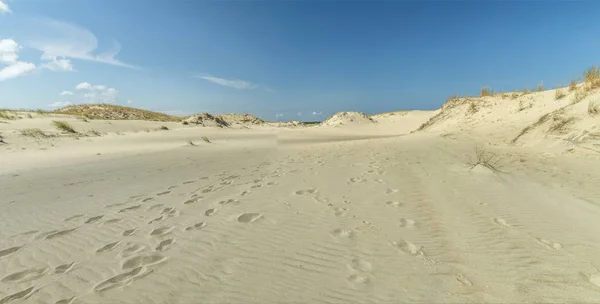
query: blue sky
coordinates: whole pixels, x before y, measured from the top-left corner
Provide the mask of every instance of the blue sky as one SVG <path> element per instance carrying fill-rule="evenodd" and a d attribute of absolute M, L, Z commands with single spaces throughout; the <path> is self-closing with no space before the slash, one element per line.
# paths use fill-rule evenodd
<path fill-rule="evenodd" d="M 338 111 L 360 111 L 371 113 L 408 109 L 436 109 L 452 94 L 476 94 L 483 85 L 506 91 L 534 87 L 543 80 L 546 87 L 552 87 L 580 76 L 583 70 L 600 62 L 600 42 L 599 1 L 562 2 L 556 1 L 309 1 L 97 0 L 0 0 L 0 108 L 51 108 L 69 103 L 108 102 L 177 114 L 190 114 L 196 112 L 246 112 L 271 120 L 319 120 Z"/>

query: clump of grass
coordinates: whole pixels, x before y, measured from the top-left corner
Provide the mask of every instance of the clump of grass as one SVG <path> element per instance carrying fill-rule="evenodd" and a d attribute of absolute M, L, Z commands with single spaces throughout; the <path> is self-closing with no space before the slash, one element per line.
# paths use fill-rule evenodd
<path fill-rule="evenodd" d="M 189 125 L 189 122 L 187 121 L 183 121 L 182 124 L 185 125 Z"/>
<path fill-rule="evenodd" d="M 53 121 L 53 125 L 58 129 L 66 133 L 75 134 L 77 134 L 77 131 L 68 123 L 64 121 Z"/>
<path fill-rule="evenodd" d="M 577 103 L 584 99 L 587 95 L 586 91 L 584 90 L 577 90 L 573 96 L 572 103 Z"/>
<path fill-rule="evenodd" d="M 577 89 L 577 81 L 575 80 L 571 80 L 569 83 L 569 91 L 573 91 Z"/>
<path fill-rule="evenodd" d="M 527 87 L 525 87 L 523 91 L 523 94 L 529 94 L 530 93 Z"/>
<path fill-rule="evenodd" d="M 477 166 L 482 166 L 491 170 L 494 172 L 500 172 L 499 165 L 499 160 L 496 154 L 492 152 L 487 152 L 481 148 L 477 147 L 475 151 L 475 159 L 470 159 L 470 170 Z"/>
<path fill-rule="evenodd" d="M 490 96 L 494 94 L 494 90 L 490 88 L 486 87 L 483 87 L 480 92 L 480 97 Z"/>
<path fill-rule="evenodd" d="M 522 99 L 519 103 L 519 107 L 518 112 L 520 112 L 526 109 L 532 108 L 532 103 L 525 103 Z"/>
<path fill-rule="evenodd" d="M 90 134 L 96 136 L 101 136 L 101 133 L 98 131 L 94 129 L 92 129 L 87 132 Z"/>
<path fill-rule="evenodd" d="M 553 117 L 553 122 L 549 128 L 548 129 L 548 133 L 565 133 L 567 129 L 567 127 L 575 121 L 575 117 L 567 117 L 560 115 L 558 115 Z"/>
<path fill-rule="evenodd" d="M 537 86 L 537 92 L 542 92 L 544 89 L 543 82 L 539 82 L 541 83 Z"/>
<path fill-rule="evenodd" d="M 555 95 L 555 100 L 559 100 L 565 96 L 564 91 L 563 93 L 562 89 L 558 88 L 557 90 L 556 88 Z"/>
<path fill-rule="evenodd" d="M 5 143 L 4 138 L 0 133 L 0 144 L 6 144 L 6 141 Z"/>
<path fill-rule="evenodd" d="M 510 99 L 514 99 L 513 100 L 519 97 L 519 93 L 515 92 L 513 92 L 510 97 L 512 98 Z"/>
<path fill-rule="evenodd" d="M 193 141 L 189 140 L 191 141 L 188 141 L 188 145 L 192 146 L 196 146 L 196 145 Z"/>
<path fill-rule="evenodd" d="M 162 126 L 158 129 L 163 130 L 169 130 L 169 128 L 163 125 L 164 126 Z"/>
<path fill-rule="evenodd" d="M 207 143 L 211 143 L 211 141 L 207 138 L 209 137 L 203 136 L 202 139 L 204 141 Z"/>
<path fill-rule="evenodd" d="M 473 114 L 477 112 L 478 110 L 476 105 L 474 101 L 470 101 L 468 110 L 468 114 Z"/>
<path fill-rule="evenodd" d="M 587 108 L 588 113 L 590 116 L 594 116 L 598 114 L 600 114 L 600 106 L 595 103 L 596 102 L 590 101 L 588 105 L 588 110 Z"/>
<path fill-rule="evenodd" d="M 552 113 L 547 113 L 539 118 L 535 123 L 526 127 L 514 138 L 511 141 L 512 144 L 516 143 L 518 139 L 527 133 L 531 130 L 547 121 L 551 116 Z"/>
<path fill-rule="evenodd" d="M 38 138 L 46 138 L 50 136 L 46 134 L 41 130 L 37 128 L 28 128 L 30 129 L 25 129 L 21 130 L 21 135 L 29 137 Z"/>
<path fill-rule="evenodd" d="M 587 87 L 589 90 L 594 89 L 600 87 L 600 68 L 596 67 L 597 66 L 592 66 L 592 67 L 584 72 L 584 82 L 586 83 Z"/>
<path fill-rule="evenodd" d="M 3 111 L 0 111 L 0 119 L 10 120 L 14 119 L 14 117 L 9 115 L 9 114 Z"/>

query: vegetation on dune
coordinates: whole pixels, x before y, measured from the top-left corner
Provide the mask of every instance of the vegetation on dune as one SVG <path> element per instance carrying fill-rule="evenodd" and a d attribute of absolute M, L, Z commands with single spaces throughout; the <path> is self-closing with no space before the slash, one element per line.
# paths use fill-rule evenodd
<path fill-rule="evenodd" d="M 45 138 L 50 137 L 50 136 L 46 134 L 41 130 L 37 128 L 28 128 L 30 129 L 25 129 L 21 130 L 21 135 L 28 137 L 39 138 Z"/>
<path fill-rule="evenodd" d="M 115 120 L 146 120 L 151 121 L 178 122 L 182 120 L 182 118 L 169 115 L 162 113 L 140 109 L 116 105 L 106 104 L 86 104 L 82 105 L 78 105 L 70 106 L 54 111 L 56 113 L 73 115 L 90 119 Z"/>
<path fill-rule="evenodd" d="M 55 127 L 61 131 L 66 132 L 64 133 L 76 134 L 77 132 L 70 124 L 64 121 L 54 121 L 52 122 Z"/>

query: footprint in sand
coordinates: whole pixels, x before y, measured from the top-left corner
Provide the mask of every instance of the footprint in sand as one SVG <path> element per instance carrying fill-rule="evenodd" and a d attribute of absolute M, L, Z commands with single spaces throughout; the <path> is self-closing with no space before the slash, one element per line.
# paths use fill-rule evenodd
<path fill-rule="evenodd" d="M 138 244 L 134 244 L 130 246 L 121 251 L 120 255 L 125 258 L 143 251 L 148 248 L 147 246 Z"/>
<path fill-rule="evenodd" d="M 256 221 L 261 218 L 262 218 L 262 214 L 260 213 L 245 213 L 237 217 L 237 221 L 241 223 L 252 223 Z"/>
<path fill-rule="evenodd" d="M 109 208 L 121 206 L 126 205 L 126 203 L 116 203 L 114 204 L 106 205 L 105 208 Z"/>
<path fill-rule="evenodd" d="M 163 204 L 156 204 L 148 208 L 149 211 L 151 211 L 162 208 L 165 205 Z"/>
<path fill-rule="evenodd" d="M 507 227 L 511 226 L 506 222 L 506 220 L 499 218 L 493 218 L 493 222 L 498 225 L 501 226 Z"/>
<path fill-rule="evenodd" d="M 98 215 L 100 216 L 96 216 L 88 218 L 85 222 L 85 224 L 91 224 L 97 222 L 105 216 L 103 215 Z"/>
<path fill-rule="evenodd" d="M 179 213 L 180 212 L 176 209 L 172 207 L 168 207 L 170 208 L 164 208 L 162 212 L 160 213 L 166 217 L 174 217 L 178 215 Z"/>
<path fill-rule="evenodd" d="M 118 218 L 113 218 L 115 219 L 110 219 L 105 221 L 104 224 L 112 224 L 117 223 L 122 221 L 122 219 Z"/>
<path fill-rule="evenodd" d="M 171 191 L 163 191 L 165 192 L 161 192 L 156 194 L 157 196 L 161 196 L 166 195 L 171 193 Z"/>
<path fill-rule="evenodd" d="M 540 244 L 544 246 L 549 249 L 557 250 L 561 250 L 562 249 L 562 245 L 559 243 L 551 241 L 546 239 L 540 238 L 536 238 L 536 241 Z"/>
<path fill-rule="evenodd" d="M 28 269 L 18 272 L 10 274 L 1 279 L 0 281 L 4 283 L 22 282 L 34 280 L 42 277 L 48 272 L 49 268 L 31 268 L 33 269 Z"/>
<path fill-rule="evenodd" d="M 218 211 L 214 208 L 210 208 L 212 209 L 207 209 L 204 214 L 207 216 L 211 216 L 215 214 Z"/>
<path fill-rule="evenodd" d="M 0 258 L 7 256 L 17 251 L 23 247 L 24 246 L 14 246 L 16 247 L 11 247 L 6 249 L 0 250 Z"/>
<path fill-rule="evenodd" d="M 418 246 L 410 242 L 403 240 L 402 240 L 398 242 L 393 242 L 389 244 L 395 247 L 402 252 L 411 255 L 416 256 L 420 256 L 424 255 L 423 251 L 421 246 Z"/>
<path fill-rule="evenodd" d="M 112 243 L 106 244 L 106 245 L 102 247 L 95 251 L 98 253 L 100 253 L 112 250 L 119 244 L 119 241 L 117 241 Z"/>
<path fill-rule="evenodd" d="M 365 182 L 365 180 L 359 177 L 353 177 L 355 178 L 350 178 L 348 182 L 348 184 L 357 183 L 361 183 Z"/>
<path fill-rule="evenodd" d="M 158 253 L 151 253 L 151 254 L 136 256 L 129 259 L 123 262 L 122 266 L 122 270 L 134 268 L 151 266 L 159 264 L 167 260 L 168 258 Z"/>
<path fill-rule="evenodd" d="M 64 219 L 64 221 L 71 221 L 73 220 L 84 216 L 84 214 L 77 214 L 79 215 L 75 215 Z"/>
<path fill-rule="evenodd" d="M 305 189 L 303 190 L 296 190 L 294 193 L 294 194 L 299 195 L 311 195 L 316 193 L 319 191 L 316 189 Z"/>
<path fill-rule="evenodd" d="M 207 224 L 207 223 L 203 221 L 186 228 L 185 230 L 188 231 L 199 230 L 205 228 Z"/>
<path fill-rule="evenodd" d="M 189 181 L 185 181 L 181 184 L 185 185 L 197 182 L 198 181 L 191 180 Z"/>
<path fill-rule="evenodd" d="M 57 266 L 54 270 L 54 273 L 57 274 L 62 274 L 66 273 L 72 269 L 75 264 L 75 262 L 73 262 L 71 263 L 65 264 Z"/>
<path fill-rule="evenodd" d="M 351 270 L 363 272 L 371 272 L 372 270 L 372 265 L 369 261 L 358 258 L 353 258 L 347 266 L 351 269 Z"/>
<path fill-rule="evenodd" d="M 399 192 L 399 190 L 397 189 L 387 189 L 386 192 L 386 194 L 394 194 Z"/>
<path fill-rule="evenodd" d="M 4 304 L 14 300 L 17 300 L 29 297 L 32 294 L 36 291 L 33 286 L 13 294 L 3 297 L 5 298 L 0 299 L 0 304 Z"/>
<path fill-rule="evenodd" d="M 175 242 L 175 239 L 168 239 L 160 242 L 158 246 L 157 246 L 155 250 L 158 251 L 163 251 L 167 249 L 171 245 Z"/>
<path fill-rule="evenodd" d="M 73 232 L 79 228 L 71 228 L 73 229 L 68 229 L 57 231 L 53 231 L 50 233 L 45 235 L 44 239 L 48 240 L 64 236 L 69 234 Z"/>
<path fill-rule="evenodd" d="M 463 285 L 467 286 L 471 286 L 474 284 L 466 278 L 461 274 L 458 274 L 456 278 L 457 281 Z"/>
<path fill-rule="evenodd" d="M 141 208 L 141 205 L 134 205 L 136 206 L 132 206 L 124 208 L 118 211 L 118 213 L 121 213 L 129 211 L 136 210 Z"/>
<path fill-rule="evenodd" d="M 165 218 L 162 216 L 158 216 L 160 217 L 155 218 L 148 222 L 149 225 L 154 224 L 154 223 L 162 221 Z"/>
<path fill-rule="evenodd" d="M 134 235 L 137 230 L 137 228 L 133 228 L 135 229 L 130 229 L 123 232 L 122 235 L 123 236 L 130 236 Z"/>
<path fill-rule="evenodd" d="M 154 199 L 150 197 L 149 198 L 145 198 L 145 199 L 141 201 L 144 203 L 145 203 Z"/>
<path fill-rule="evenodd" d="M 71 304 L 75 298 L 75 296 L 72 296 L 74 297 L 62 299 L 54 303 L 57 304 Z"/>
<path fill-rule="evenodd" d="M 168 187 L 167 190 L 170 190 L 179 187 L 176 185 L 175 185 Z"/>
<path fill-rule="evenodd" d="M 186 204 L 193 204 L 204 198 L 205 197 L 200 196 L 196 196 L 196 197 L 189 199 L 182 204 L 188 205 Z"/>
<path fill-rule="evenodd" d="M 342 238 L 353 239 L 355 238 L 355 233 L 352 231 L 345 229 L 339 228 L 332 230 L 332 235 L 338 238 Z"/>
<path fill-rule="evenodd" d="M 386 204 L 387 206 L 396 207 L 401 207 L 403 204 L 401 202 L 395 201 L 387 201 Z"/>
<path fill-rule="evenodd" d="M 224 200 L 219 202 L 220 205 L 225 205 L 230 204 L 237 203 L 240 201 L 233 199 L 227 199 L 229 200 Z"/>
<path fill-rule="evenodd" d="M 132 282 L 134 279 L 139 278 L 151 273 L 151 271 L 149 271 L 144 267 L 137 267 L 127 272 L 119 274 L 104 281 L 95 286 L 94 289 L 95 292 L 101 292 L 105 291 L 122 286 L 126 285 Z"/>
<path fill-rule="evenodd" d="M 251 194 L 251 191 L 247 190 L 244 191 L 239 195 L 244 196 Z"/>
<path fill-rule="evenodd" d="M 163 236 L 169 234 L 173 229 L 173 227 L 171 226 L 162 226 L 164 227 L 157 228 L 151 231 L 150 234 L 152 236 Z"/>
<path fill-rule="evenodd" d="M 400 222 L 399 226 L 408 229 L 415 229 L 417 225 L 416 226 L 416 221 L 412 219 L 402 218 L 399 220 Z"/>
<path fill-rule="evenodd" d="M 334 211 L 335 216 L 342 217 L 346 215 L 349 210 L 350 209 L 344 208 L 335 208 Z"/>
<path fill-rule="evenodd" d="M 346 279 L 349 283 L 355 286 L 364 286 L 370 284 L 370 279 L 368 276 L 360 274 L 353 274 L 349 276 Z"/>

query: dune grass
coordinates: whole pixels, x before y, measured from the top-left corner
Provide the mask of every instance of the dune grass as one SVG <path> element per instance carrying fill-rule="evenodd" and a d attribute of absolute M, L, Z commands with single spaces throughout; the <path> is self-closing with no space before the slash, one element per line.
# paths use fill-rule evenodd
<path fill-rule="evenodd" d="M 211 141 L 207 138 L 209 137 L 203 136 L 202 139 L 204 141 L 207 143 L 211 143 Z"/>
<path fill-rule="evenodd" d="M 43 131 L 37 128 L 27 128 L 29 129 L 25 129 L 21 130 L 21 135 L 28 137 L 37 138 L 47 138 L 51 136 L 46 134 Z"/>
<path fill-rule="evenodd" d="M 555 92 L 555 100 L 559 100 L 563 98 L 565 95 L 563 91 L 561 90 L 563 89 L 557 88 Z"/>
<path fill-rule="evenodd" d="M 500 172 L 499 163 L 499 159 L 496 154 L 492 152 L 488 152 L 478 146 L 475 150 L 475 158 L 470 160 L 470 170 L 478 166 L 482 166 L 491 170 L 494 172 Z"/>
<path fill-rule="evenodd" d="M 480 92 L 480 97 L 490 96 L 494 95 L 494 90 L 488 87 L 483 87 Z"/>
<path fill-rule="evenodd" d="M 58 129 L 66 133 L 73 134 L 77 134 L 78 132 L 68 123 L 64 121 L 53 121 L 52 124 Z"/>
<path fill-rule="evenodd" d="M 594 101 L 590 101 L 588 105 L 588 107 L 587 111 L 590 116 L 594 116 L 598 114 L 600 114 L 600 105 L 596 104 Z"/>

